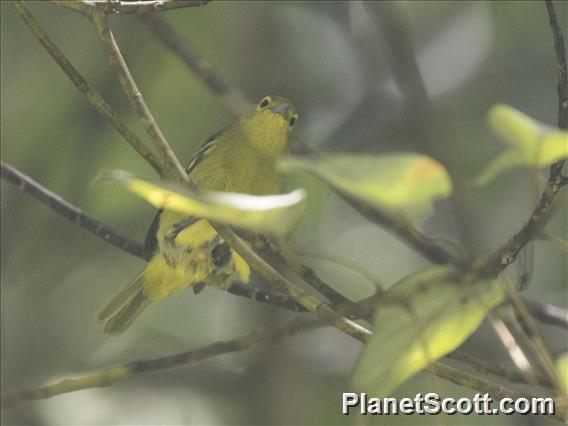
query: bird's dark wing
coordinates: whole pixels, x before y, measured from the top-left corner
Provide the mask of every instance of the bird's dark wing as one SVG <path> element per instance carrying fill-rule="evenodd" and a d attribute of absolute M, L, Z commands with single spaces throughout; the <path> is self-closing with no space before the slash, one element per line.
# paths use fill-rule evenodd
<path fill-rule="evenodd" d="M 144 244 L 144 252 L 146 259 L 150 259 L 154 253 L 157 247 L 157 231 L 159 226 L 160 218 L 163 209 L 158 209 L 148 230 L 146 236 Z"/>
<path fill-rule="evenodd" d="M 215 148 L 216 142 L 220 135 L 224 132 L 226 127 L 210 136 L 202 145 L 198 152 L 194 156 L 186 168 L 188 175 L 191 175 L 191 173 L 214 148 Z"/>

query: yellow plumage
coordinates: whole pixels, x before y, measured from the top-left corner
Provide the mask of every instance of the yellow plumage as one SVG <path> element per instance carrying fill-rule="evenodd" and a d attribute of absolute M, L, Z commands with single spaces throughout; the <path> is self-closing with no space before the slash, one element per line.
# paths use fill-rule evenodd
<path fill-rule="evenodd" d="M 153 254 L 145 269 L 100 312 L 99 319 L 105 321 L 105 333 L 117 334 L 125 330 L 149 303 L 165 298 L 171 294 L 193 286 L 197 294 L 204 284 L 225 289 L 235 279 L 247 284 L 250 276 L 249 265 L 222 240 L 206 220 L 187 216 L 173 211 L 164 210 L 158 213 L 146 239 L 146 250 Z M 260 195 L 280 193 L 280 176 L 276 169 L 276 161 L 287 151 L 289 133 L 297 118 L 297 114 L 290 101 L 274 96 L 267 96 L 253 109 L 234 124 L 209 139 L 188 165 L 187 170 L 191 179 L 199 189 Z"/>

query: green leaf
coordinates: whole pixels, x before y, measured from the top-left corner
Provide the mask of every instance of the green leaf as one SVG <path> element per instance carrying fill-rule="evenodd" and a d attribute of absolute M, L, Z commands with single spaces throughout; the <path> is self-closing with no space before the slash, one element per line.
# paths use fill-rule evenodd
<path fill-rule="evenodd" d="M 370 154 L 323 154 L 317 157 L 289 157 L 278 163 L 284 171 L 305 171 L 318 177 L 332 187 L 351 196 L 368 203 L 387 213 L 414 222 L 422 219 L 432 212 L 432 202 L 438 198 L 446 197 L 451 194 L 452 184 L 447 172 L 441 164 L 429 157 L 410 153 L 400 153 L 377 156 Z"/>
<path fill-rule="evenodd" d="M 568 132 L 551 127 L 532 119 L 514 108 L 503 104 L 494 105 L 489 111 L 488 116 L 489 123 L 494 132 L 500 137 L 507 146 L 505 150 L 482 171 L 475 181 L 476 186 L 485 186 L 499 175 L 511 169 L 522 166 L 536 168 L 545 167 L 558 160 L 568 157 Z"/>
<path fill-rule="evenodd" d="M 278 237 L 285 237 L 296 224 L 300 218 L 303 210 L 304 193 L 301 189 L 283 195 L 256 196 L 244 194 L 220 192 L 200 192 L 161 182 L 150 182 L 120 171 L 114 171 L 103 177 L 118 182 L 131 191 L 158 208 L 163 208 L 246 229 L 258 233 L 272 234 Z"/>
<path fill-rule="evenodd" d="M 556 371 L 563 391 L 568 393 L 568 352 L 565 352 L 557 358 L 556 363 Z"/>
<path fill-rule="evenodd" d="M 405 278 L 390 289 L 385 296 L 385 303 L 378 306 L 375 314 L 372 337 L 363 350 L 354 371 L 353 383 L 356 388 L 373 396 L 388 396 L 395 388 L 430 364 L 460 346 L 479 326 L 489 311 L 504 299 L 505 294 L 498 282 L 462 283 L 459 278 L 464 275 L 452 267 L 442 266 L 434 266 L 420 271 Z"/>

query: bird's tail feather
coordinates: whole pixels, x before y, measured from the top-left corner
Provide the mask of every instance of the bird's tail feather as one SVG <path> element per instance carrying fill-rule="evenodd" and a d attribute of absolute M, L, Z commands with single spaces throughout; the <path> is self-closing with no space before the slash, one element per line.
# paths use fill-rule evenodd
<path fill-rule="evenodd" d="M 144 275 L 144 270 L 130 282 L 127 287 L 122 290 L 101 312 L 97 318 L 105 322 L 104 332 L 108 334 L 120 334 L 132 323 L 148 304 L 150 300 L 143 294 Z"/>

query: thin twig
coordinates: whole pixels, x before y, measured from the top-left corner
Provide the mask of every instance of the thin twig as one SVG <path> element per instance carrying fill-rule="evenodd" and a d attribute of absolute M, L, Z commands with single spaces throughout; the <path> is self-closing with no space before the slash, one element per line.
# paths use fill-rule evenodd
<path fill-rule="evenodd" d="M 521 249 L 538 235 L 551 217 L 553 212 L 552 205 L 557 195 L 563 187 L 562 182 L 563 178 L 561 173 L 564 163 L 563 159 L 551 165 L 548 179 L 539 201 L 522 229 L 500 248 L 478 264 L 479 271 L 482 276 L 495 276 L 514 261 Z M 558 71 L 558 84 L 557 88 L 558 98 L 558 127 L 562 129 L 568 129 L 568 77 L 565 45 L 561 30 L 558 23 L 552 0 L 547 0 L 546 5 L 553 39 Z"/>
<path fill-rule="evenodd" d="M 294 299 L 308 310 L 316 315 L 320 318 L 332 322 L 338 329 L 362 342 L 366 342 L 371 334 L 369 330 L 335 312 L 329 305 L 320 301 L 316 298 L 304 292 L 285 278 L 254 251 L 252 250 L 250 246 L 228 227 L 215 224 L 215 228 L 223 239 L 238 253 L 242 256 L 245 261 L 265 278 L 270 284 L 274 286 L 280 291 Z"/>
<path fill-rule="evenodd" d="M 104 11 L 97 8 L 90 15 L 92 21 L 100 40 L 105 48 L 107 55 L 117 74 L 120 82 L 138 117 L 142 123 L 151 140 L 159 154 L 164 165 L 163 176 L 184 182 L 188 181 L 187 174 L 170 147 L 165 138 L 147 105 L 128 68 L 115 40 Z"/>
<path fill-rule="evenodd" d="M 332 305 L 347 304 L 352 304 L 350 300 L 319 277 L 315 270 L 295 259 L 289 251 L 281 245 L 276 244 L 267 238 L 261 237 L 255 239 L 255 250 L 264 257 L 279 263 L 285 265 L 299 277 L 328 299 Z"/>
<path fill-rule="evenodd" d="M 22 1 L 12 3 L 15 10 L 27 25 L 38 40 L 56 62 L 60 68 L 71 81 L 77 89 L 83 93 L 87 99 L 95 108 L 113 127 L 136 151 L 142 157 L 148 162 L 153 169 L 160 173 L 161 169 L 160 162 L 153 152 L 131 131 L 110 106 L 87 82 L 77 70 L 69 61 L 58 47 L 41 27 L 37 21 L 30 13 Z"/>
<path fill-rule="evenodd" d="M 540 234 L 537 238 L 543 241 L 549 242 L 551 243 L 559 249 L 566 253 L 567 251 L 568 253 L 568 240 L 566 240 L 555 235 L 548 233 L 544 232 Z"/>
<path fill-rule="evenodd" d="M 521 347 L 521 343 L 526 343 L 526 339 L 510 324 L 504 321 L 503 318 L 495 313 L 491 313 L 489 317 L 491 326 L 507 352 L 514 365 L 518 368 L 525 379 L 525 382 L 534 387 L 537 383 L 534 368 L 529 358 L 528 353 L 525 348 Z"/>
<path fill-rule="evenodd" d="M 28 176 L 24 174 L 12 166 L 1 161 L 0 165 L 2 178 L 4 178 L 46 205 L 56 212 L 72 222 L 89 231 L 103 240 L 125 252 L 140 258 L 144 258 L 144 249 L 141 244 L 126 237 L 121 235 L 104 224 L 90 217 L 58 195 L 50 191 Z"/>
<path fill-rule="evenodd" d="M 244 114 L 252 107 L 252 103 L 234 86 L 227 84 L 204 58 L 198 55 L 188 41 L 183 38 L 164 17 L 158 15 L 142 16 L 142 20 L 150 30 L 155 37 L 167 47 L 187 65 L 189 69 L 193 72 L 217 95 L 223 100 L 233 113 L 238 116 Z"/>
<path fill-rule="evenodd" d="M 465 261 L 458 258 L 435 241 L 423 234 L 411 224 L 403 222 L 398 219 L 385 214 L 372 206 L 366 203 L 337 190 L 335 192 L 356 210 L 364 217 L 371 222 L 386 228 L 386 229 L 405 242 L 420 254 L 433 263 L 438 264 L 453 264 L 462 267 Z"/>
<path fill-rule="evenodd" d="M 552 325 L 568 329 L 568 311 L 564 308 L 548 304 L 545 304 L 524 299 L 524 301 L 532 316 L 540 322 L 545 324 Z"/>
<path fill-rule="evenodd" d="M 479 378 L 473 375 L 449 366 L 437 362 L 432 364 L 425 370 L 458 385 L 477 390 L 483 393 L 487 393 L 495 399 L 500 400 L 506 398 L 513 400 L 521 398 L 532 398 L 500 384 L 493 383 L 487 380 Z M 553 413 L 546 413 L 547 416 L 560 420 L 565 421 L 564 414 L 557 411 Z"/>
<path fill-rule="evenodd" d="M 554 385 L 557 391 L 561 392 L 562 386 L 559 381 L 552 357 L 538 329 L 536 322 L 530 313 L 526 305 L 518 292 L 513 286 L 510 280 L 503 280 L 502 284 L 515 310 L 515 312 L 523 322 L 523 336 L 527 337 L 530 343 L 537 354 L 543 369 Z M 510 322 L 509 318 L 501 316 L 505 323 Z M 508 328 L 513 329 L 513 324 Z"/>
<path fill-rule="evenodd" d="M 361 277 L 369 284 L 373 291 L 380 293 L 385 286 L 381 281 L 359 263 L 347 257 L 337 255 L 337 254 L 315 251 L 309 251 L 305 249 L 302 249 L 290 243 L 286 243 L 287 247 L 290 252 L 290 255 L 301 256 L 309 258 L 316 259 L 323 261 L 327 261 L 343 267 Z"/>
<path fill-rule="evenodd" d="M 49 0 L 49 2 L 55 5 L 69 9 L 82 14 L 83 16 L 88 17 L 91 12 L 94 8 L 93 2 L 83 1 L 57 0 Z"/>
<path fill-rule="evenodd" d="M 99 237 L 108 243 L 127 253 L 147 261 L 149 257 L 145 254 L 143 245 L 119 233 L 105 224 L 89 216 L 59 195 L 50 191 L 34 180 L 11 165 L 1 162 L 0 166 L 2 178 L 17 186 L 23 191 L 29 194 L 75 224 Z M 263 291 L 234 282 L 227 288 L 227 292 L 240 297 L 245 297 L 254 301 L 265 303 L 296 312 L 307 312 L 305 308 L 287 296 L 277 293 Z"/>
<path fill-rule="evenodd" d="M 528 220 L 519 232 L 515 235 L 501 247 L 486 257 L 476 262 L 475 268 L 480 278 L 496 276 L 509 265 L 514 262 L 520 251 L 531 241 L 537 238 L 553 215 L 555 211 L 553 204 L 562 187 L 558 183 L 548 182 L 545 187 L 538 204 L 534 209 Z M 558 174 L 557 178 L 561 177 Z"/>
<path fill-rule="evenodd" d="M 522 373 L 516 370 L 511 370 L 493 362 L 488 362 L 478 358 L 462 350 L 457 350 L 447 355 L 447 358 L 457 361 L 472 368 L 479 373 L 489 375 L 493 375 L 506 380 L 512 383 L 517 383 L 526 384 L 526 378 Z M 548 387 L 552 387 L 552 383 L 545 376 L 535 375 L 535 378 L 538 384 Z"/>
<path fill-rule="evenodd" d="M 177 0 L 173 1 L 159 0 L 134 1 L 106 0 L 84 0 L 80 1 L 72 0 L 49 0 L 54 4 L 68 8 L 79 12 L 83 14 L 88 15 L 95 7 L 101 10 L 106 14 L 148 14 L 167 11 L 182 8 L 204 6 L 212 0 Z"/>
<path fill-rule="evenodd" d="M 568 128 L 568 72 L 565 43 L 564 39 L 556 14 L 552 0 L 546 0 L 546 6 L 553 38 L 555 54 L 557 63 L 558 79 L 557 94 L 558 92 L 558 127 L 564 129 Z"/>
<path fill-rule="evenodd" d="M 139 374 L 193 364 L 218 355 L 247 350 L 252 346 L 260 342 L 277 340 L 282 338 L 311 330 L 326 325 L 319 319 L 296 319 L 285 324 L 257 330 L 240 337 L 225 341 L 219 341 L 203 347 L 164 357 L 131 362 L 126 364 L 108 368 L 78 378 L 68 379 L 42 387 L 6 395 L 2 397 L 0 405 L 4 408 L 13 407 L 25 403 L 48 398 L 58 395 L 85 389 L 107 386 L 133 377 Z"/>
<path fill-rule="evenodd" d="M 227 289 L 228 292 L 234 295 L 247 298 L 257 302 L 265 303 L 299 313 L 309 312 L 306 308 L 293 299 L 285 295 L 278 293 L 260 290 L 253 288 L 250 286 L 241 284 L 238 282 L 233 282 Z"/>

